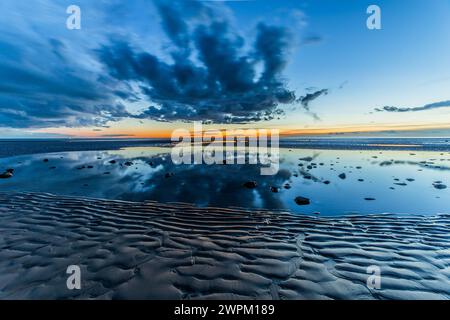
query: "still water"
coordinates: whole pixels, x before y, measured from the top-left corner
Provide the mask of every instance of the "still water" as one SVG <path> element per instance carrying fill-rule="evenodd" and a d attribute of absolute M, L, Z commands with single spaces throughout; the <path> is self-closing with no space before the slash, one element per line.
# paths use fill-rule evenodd
<path fill-rule="evenodd" d="M 365 213 L 429 214 L 450 213 L 450 152 L 432 151 L 327 150 L 315 149 L 280 149 L 280 170 L 274 176 L 261 176 L 259 165 L 174 165 L 171 160 L 169 148 L 155 147 L 134 147 L 111 151 L 81 151 L 19 156 L 0 159 L 0 172 L 10 168 L 14 169 L 14 176 L 8 179 L 0 179 L 0 191 L 33 191 L 75 196 L 136 201 L 154 200 L 162 202 L 185 202 L 203 206 L 264 208 L 269 209 L 286 209 L 298 214 L 340 215 L 350 213 Z M 310 199 L 310 204 L 300 206 L 293 200 L 299 196 Z M 248 181 L 255 181 L 258 185 L 253 190 L 242 186 Z"/>

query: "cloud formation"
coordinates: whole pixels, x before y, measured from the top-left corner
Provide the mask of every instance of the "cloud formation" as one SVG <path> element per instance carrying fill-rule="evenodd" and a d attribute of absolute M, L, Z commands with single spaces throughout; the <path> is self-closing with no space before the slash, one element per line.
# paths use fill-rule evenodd
<path fill-rule="evenodd" d="M 298 100 L 294 91 L 290 90 L 284 74 L 291 48 L 295 42 L 287 27 L 259 23 L 250 33 L 253 37 L 244 37 L 236 28 L 231 14 L 224 4 L 194 1 L 154 1 L 152 6 L 146 8 L 153 12 L 146 15 L 136 8 L 150 4 L 142 0 L 137 3 L 95 3 L 85 0 L 80 0 L 80 7 L 90 9 L 83 26 L 89 29 L 89 38 L 85 37 L 87 30 L 69 31 L 58 23 L 44 17 L 59 17 L 66 7 L 54 0 L 42 0 L 43 6 L 25 5 L 12 0 L 5 0 L 5 11 L 18 13 L 6 16 L 6 21 L 0 25 L 0 127 L 22 128 L 69 127 L 108 127 L 111 123 L 125 119 L 168 121 L 202 121 L 212 123 L 245 123 L 278 118 L 284 114 L 283 105 L 300 102 L 309 112 L 309 102 L 317 98 L 308 95 Z M 149 29 L 149 16 L 159 18 L 161 30 Z M 114 23 L 120 18 L 126 22 L 121 26 Z M 104 27 L 106 22 L 111 26 L 107 33 Z M 131 18 L 126 12 L 134 12 Z"/>
<path fill-rule="evenodd" d="M 288 89 L 281 75 L 286 65 L 288 52 L 291 44 L 291 36 L 286 28 L 260 23 L 257 27 L 255 41 L 250 46 L 240 35 L 233 31 L 231 23 L 222 16 L 218 16 L 211 8 L 197 2 L 186 1 L 174 2 L 169 6 L 166 2 L 156 1 L 163 29 L 170 41 L 171 61 L 167 61 L 149 52 L 138 49 L 121 40 L 114 39 L 107 45 L 102 46 L 98 53 L 110 76 L 118 80 L 138 84 L 141 91 L 154 104 L 135 117 L 163 121 L 189 121 L 198 120 L 215 123 L 241 123 L 273 119 L 284 112 L 278 106 L 295 102 L 295 93 Z"/>
<path fill-rule="evenodd" d="M 309 93 L 303 96 L 300 96 L 296 101 L 301 104 L 301 105 L 305 111 L 306 111 L 311 115 L 312 115 L 314 119 L 319 120 L 320 120 L 320 117 L 315 113 L 311 111 L 310 106 L 309 106 L 311 102 L 324 95 L 328 95 L 329 91 L 329 89 L 320 89 L 322 90 L 317 90 L 313 93 Z"/>
<path fill-rule="evenodd" d="M 404 107 L 386 106 L 379 108 L 375 108 L 375 111 L 380 112 L 395 112 L 399 113 L 406 112 L 414 112 L 430 110 L 440 108 L 445 108 L 450 107 L 450 100 L 446 100 L 448 101 L 444 101 L 423 105 L 425 106 L 415 107 Z"/>
<path fill-rule="evenodd" d="M 105 126 L 108 121 L 116 121 L 130 115 L 123 104 L 118 101 L 119 96 L 125 97 L 129 96 L 126 86 L 121 84 L 112 84 L 104 79 L 95 71 L 81 66 L 80 55 L 74 56 L 70 54 L 70 48 L 63 41 L 51 36 L 45 37 L 49 33 L 34 31 L 34 26 L 18 27 L 14 29 L 9 28 L 5 29 L 8 23 L 0 25 L 0 127 L 19 128 L 68 127 L 95 126 Z M 33 16 L 30 12 L 21 14 L 30 14 L 30 20 Z"/>

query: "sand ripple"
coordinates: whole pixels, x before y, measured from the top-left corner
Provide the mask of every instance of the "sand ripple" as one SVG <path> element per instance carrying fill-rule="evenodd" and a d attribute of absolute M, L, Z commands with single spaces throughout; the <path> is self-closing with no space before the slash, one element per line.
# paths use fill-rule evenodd
<path fill-rule="evenodd" d="M 95 200 L 29 193 L 0 193 L 0 298 L 13 299 L 95 298 L 106 299 L 183 299 L 206 298 L 229 299 L 249 298 L 270 299 L 448 299 L 450 295 L 450 214 L 431 217 L 397 217 L 390 215 L 355 216 L 324 218 L 296 216 L 280 212 L 252 211 L 241 209 L 198 208 L 184 204 L 137 203 L 106 200 Z M 69 291 L 66 287 L 66 267 L 73 264 L 80 265 L 82 272 L 82 290 Z M 382 277 L 380 290 L 366 288 L 367 268 L 370 264 L 381 267 Z"/>

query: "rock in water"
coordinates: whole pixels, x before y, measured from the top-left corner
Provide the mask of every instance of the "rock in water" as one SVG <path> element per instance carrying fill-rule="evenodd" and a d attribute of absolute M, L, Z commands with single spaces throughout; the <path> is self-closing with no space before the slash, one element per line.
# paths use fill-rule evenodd
<path fill-rule="evenodd" d="M 116 160 L 112 160 L 108 162 L 111 164 L 115 164 L 116 162 Z"/>
<path fill-rule="evenodd" d="M 43 162 L 49 162 L 49 159 L 44 159 Z"/>
<path fill-rule="evenodd" d="M 441 183 L 436 183 L 432 185 L 435 186 L 433 187 L 440 190 L 448 188 L 447 187 L 447 186 Z"/>
<path fill-rule="evenodd" d="M 11 178 L 13 175 L 13 173 L 7 171 L 1 174 L 0 175 L 0 179 L 4 179 Z"/>
<path fill-rule="evenodd" d="M 279 192 L 279 188 L 277 187 L 271 186 L 270 189 L 273 193 L 278 193 Z"/>
<path fill-rule="evenodd" d="M 310 204 L 310 200 L 309 199 L 304 197 L 299 196 L 295 198 L 295 201 L 297 205 L 308 205 Z"/>
<path fill-rule="evenodd" d="M 257 183 L 254 181 L 248 181 L 243 184 L 244 186 L 245 187 L 251 189 L 255 188 L 257 187 Z"/>
<path fill-rule="evenodd" d="M 124 163 L 125 166 L 129 166 L 128 167 L 133 165 L 133 163 L 129 161 L 128 161 Z"/>
<path fill-rule="evenodd" d="M 374 201 L 377 199 L 373 198 L 368 198 L 370 197 L 364 199 L 367 201 Z"/>
<path fill-rule="evenodd" d="M 339 176 L 340 179 L 346 179 L 346 174 L 345 173 L 341 173 Z"/>

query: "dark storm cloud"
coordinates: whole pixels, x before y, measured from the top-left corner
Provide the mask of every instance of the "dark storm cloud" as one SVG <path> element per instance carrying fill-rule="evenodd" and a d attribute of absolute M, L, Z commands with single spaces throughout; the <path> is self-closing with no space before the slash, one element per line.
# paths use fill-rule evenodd
<path fill-rule="evenodd" d="M 25 44 L 21 43 L 22 39 L 17 39 L 15 44 L 0 38 L 0 48 L 8 48 L 0 51 L 0 126 L 13 128 L 50 127 L 66 126 L 70 127 L 87 126 L 103 126 L 109 121 L 115 121 L 130 116 L 124 106 L 115 101 L 117 94 L 121 90 L 116 88 L 114 92 L 107 86 L 98 81 L 98 76 L 86 71 L 72 68 L 72 62 L 65 54 L 65 45 L 61 40 L 50 39 L 44 44 L 28 39 L 27 45 L 28 49 L 23 51 Z"/>
<path fill-rule="evenodd" d="M 440 108 L 445 108 L 450 107 L 450 100 L 446 101 L 444 101 L 433 103 L 418 107 L 404 107 L 386 106 L 379 108 L 375 108 L 375 111 L 380 112 L 395 112 L 399 113 L 406 112 L 414 112 L 430 110 Z"/>
<path fill-rule="evenodd" d="M 135 117 L 164 121 L 189 121 L 196 120 L 219 123 L 239 123 L 272 119 L 284 113 L 278 107 L 282 104 L 295 103 L 295 93 L 288 89 L 282 78 L 282 73 L 286 65 L 288 52 L 291 44 L 291 37 L 285 28 L 267 25 L 262 23 L 257 26 L 256 38 L 252 46 L 248 47 L 244 39 L 233 31 L 230 23 L 222 17 L 218 17 L 197 2 L 177 2 L 170 6 L 158 1 L 157 6 L 160 13 L 162 26 L 172 45 L 172 61 L 168 62 L 151 53 L 132 47 L 129 43 L 115 39 L 109 44 L 102 46 L 98 53 L 101 61 L 105 64 L 110 75 L 119 80 L 137 83 L 143 92 L 154 104 Z M 200 22 L 190 20 L 190 16 L 184 12 L 201 12 L 203 18 Z M 262 71 L 258 72 L 258 65 L 262 65 Z"/>
<path fill-rule="evenodd" d="M 45 27 L 38 13 L 40 8 L 31 6 L 26 16 L 37 18 L 36 22 L 28 25 L 17 23 L 17 28 L 10 28 L 0 25 L 0 127 L 23 128 L 56 127 L 80 127 L 85 126 L 108 127 L 108 123 L 128 118 L 164 121 L 199 121 L 221 123 L 244 123 L 278 118 L 284 114 L 281 106 L 297 102 L 295 93 L 289 89 L 283 75 L 294 39 L 286 28 L 262 23 L 256 26 L 253 40 L 245 39 L 233 26 L 223 5 L 193 1 L 155 1 L 155 7 L 168 42 L 157 43 L 165 52 L 141 49 L 137 44 L 142 38 L 126 37 L 137 30 L 146 30 L 148 21 L 139 21 L 139 27 L 128 33 L 126 24 L 122 29 L 114 29 L 114 22 L 110 30 L 117 38 L 106 36 L 103 25 L 87 39 L 83 38 L 84 29 L 68 33 L 64 28 L 58 29 L 50 22 Z M 148 101 L 148 107 L 139 112 L 130 113 L 127 109 L 128 103 Z M 106 20 L 116 21 L 120 16 L 118 12 L 105 10 L 110 16 Z M 57 2 L 42 0 L 50 5 L 55 6 Z"/>

